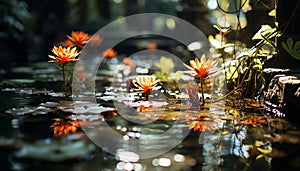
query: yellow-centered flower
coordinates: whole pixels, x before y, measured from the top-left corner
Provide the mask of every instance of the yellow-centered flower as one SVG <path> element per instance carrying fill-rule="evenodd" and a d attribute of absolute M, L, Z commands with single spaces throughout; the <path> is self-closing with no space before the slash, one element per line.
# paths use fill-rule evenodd
<path fill-rule="evenodd" d="M 186 71 L 184 72 L 196 78 L 200 78 L 203 79 L 208 77 L 208 76 L 217 72 L 216 67 L 218 63 L 218 61 L 213 61 L 212 58 L 209 58 L 207 61 L 205 55 L 206 54 L 202 55 L 200 62 L 198 58 L 195 58 L 195 60 L 190 60 L 190 66 L 185 64 L 184 65 L 189 69 L 191 69 L 188 71 Z"/>
<path fill-rule="evenodd" d="M 161 87 L 159 86 L 157 86 L 159 81 L 158 79 L 157 81 L 155 76 L 137 76 L 135 80 L 133 80 L 133 84 L 139 89 L 144 91 L 144 93 L 148 93 L 158 89 Z"/>
<path fill-rule="evenodd" d="M 54 123 L 49 127 L 53 129 L 55 137 L 56 136 L 67 135 L 71 133 L 75 133 L 78 128 L 80 125 L 78 121 L 76 120 L 69 120 L 71 119 L 66 120 L 59 118 L 54 118 Z"/>
<path fill-rule="evenodd" d="M 75 61 L 79 60 L 76 57 L 78 56 L 80 52 L 77 51 L 76 47 L 71 48 L 71 47 L 66 48 L 61 46 L 57 47 L 58 46 L 54 46 L 51 51 L 55 55 L 48 55 L 52 60 L 48 61 L 51 62 L 55 62 L 61 64 L 66 64 L 68 62 Z"/>

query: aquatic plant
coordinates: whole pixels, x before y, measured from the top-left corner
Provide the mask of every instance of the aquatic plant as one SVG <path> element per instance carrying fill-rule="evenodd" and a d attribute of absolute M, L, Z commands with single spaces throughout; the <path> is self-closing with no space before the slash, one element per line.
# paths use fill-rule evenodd
<path fill-rule="evenodd" d="M 74 46 L 79 48 L 82 49 L 88 41 L 89 41 L 90 37 L 88 34 L 81 31 L 72 31 L 71 34 L 71 36 L 67 35 L 67 40 L 64 41 L 65 46 L 70 47 L 74 47 Z"/>
<path fill-rule="evenodd" d="M 68 64 L 74 62 L 78 60 L 77 56 L 78 56 L 80 52 L 78 51 L 76 47 L 70 48 L 72 47 L 67 47 L 67 48 L 60 46 L 54 46 L 52 50 L 51 50 L 54 55 L 49 55 L 47 56 L 53 60 L 48 61 L 50 62 L 54 62 L 58 64 L 62 71 L 63 79 L 63 90 L 66 96 L 68 95 L 68 90 L 67 86 L 69 86 L 72 77 L 71 76 L 73 69 L 73 65 L 69 66 Z"/>
<path fill-rule="evenodd" d="M 142 90 L 145 98 L 145 100 L 149 100 L 149 96 L 152 91 L 157 90 L 162 86 L 158 86 L 159 80 L 156 80 L 156 77 L 151 75 L 149 76 L 137 76 L 133 82 L 132 82 L 135 87 L 139 89 L 137 90 Z"/>
<path fill-rule="evenodd" d="M 66 119 L 58 118 L 54 118 L 54 123 L 49 127 L 52 129 L 53 129 L 55 137 L 56 136 L 67 135 L 71 133 L 75 133 L 76 131 L 80 126 L 79 122 L 76 120 Z"/>
<path fill-rule="evenodd" d="M 102 56 L 108 59 L 110 59 L 116 56 L 117 54 L 118 53 L 114 50 L 115 49 L 110 48 L 106 49 L 106 50 L 102 52 Z"/>
<path fill-rule="evenodd" d="M 189 69 L 191 70 L 187 71 L 184 72 L 194 77 L 195 78 L 199 78 L 200 80 L 201 85 L 202 101 L 202 107 L 205 103 L 205 101 L 203 89 L 204 79 L 205 79 L 209 76 L 217 72 L 217 68 L 218 61 L 214 60 L 211 58 L 210 57 L 207 61 L 205 54 L 203 54 L 200 61 L 199 60 L 198 58 L 195 58 L 195 60 L 190 60 L 190 66 L 185 64 L 184 65 Z"/>

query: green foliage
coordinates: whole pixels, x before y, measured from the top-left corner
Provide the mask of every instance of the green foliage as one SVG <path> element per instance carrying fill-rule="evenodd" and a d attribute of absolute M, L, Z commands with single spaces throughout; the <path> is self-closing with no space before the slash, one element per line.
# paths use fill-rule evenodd
<path fill-rule="evenodd" d="M 253 36 L 252 40 L 256 40 L 258 41 L 256 45 L 248 49 L 242 42 L 236 41 L 231 42 L 226 39 L 226 34 L 222 35 L 222 37 L 217 40 L 217 35 L 213 42 L 210 36 L 210 41 L 214 47 L 216 48 L 215 52 L 215 56 L 220 56 L 223 60 L 223 65 L 226 79 L 229 90 L 235 91 L 237 90 L 241 92 L 237 93 L 244 97 L 258 97 L 262 91 L 264 83 L 263 72 L 263 67 L 264 63 L 272 57 L 277 47 L 275 39 L 280 33 L 276 27 L 272 27 L 269 25 L 262 25 L 258 32 Z M 213 43 L 218 41 L 222 41 L 217 43 L 223 46 L 216 47 Z"/>
<path fill-rule="evenodd" d="M 157 71 L 153 74 L 157 77 L 156 78 L 164 82 L 171 82 L 178 81 L 181 77 L 183 74 L 183 72 L 181 71 L 177 71 L 174 76 L 173 74 L 171 77 L 171 75 L 174 71 L 174 65 L 175 67 L 173 60 L 164 56 L 162 56 L 159 61 L 159 62 L 155 64 L 156 67 L 160 69 L 160 71 Z"/>
<path fill-rule="evenodd" d="M 277 28 L 274 28 L 269 25 L 262 25 L 260 29 L 252 38 L 252 40 L 261 40 L 261 42 L 259 43 L 265 44 L 269 44 L 275 47 L 276 46 L 275 43 L 275 39 L 274 41 L 275 36 L 279 34 L 277 30 Z"/>
<path fill-rule="evenodd" d="M 282 42 L 282 47 L 294 58 L 300 60 L 300 41 L 297 41 L 294 45 L 294 42 L 292 38 L 288 38 L 285 44 L 285 42 Z"/>
<path fill-rule="evenodd" d="M 162 72 L 169 73 L 173 72 L 174 68 L 174 63 L 172 59 L 170 58 L 168 58 L 163 56 L 161 57 L 159 62 L 154 65 L 159 68 Z"/>
<path fill-rule="evenodd" d="M 235 13 L 239 11 L 245 6 L 249 5 L 250 0 L 217 0 L 220 10 L 221 8 L 224 12 L 231 13 Z"/>

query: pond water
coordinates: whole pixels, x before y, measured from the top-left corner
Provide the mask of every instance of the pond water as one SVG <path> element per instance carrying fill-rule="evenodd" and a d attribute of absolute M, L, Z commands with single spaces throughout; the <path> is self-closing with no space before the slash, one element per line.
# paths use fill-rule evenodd
<path fill-rule="evenodd" d="M 300 131 L 299 126 L 283 118 L 275 117 L 266 113 L 260 105 L 250 100 L 247 106 L 238 109 L 225 106 L 219 102 L 208 104 L 198 112 L 176 99 L 170 98 L 167 104 L 163 103 L 145 104 L 140 108 L 135 106 L 141 106 L 129 101 L 130 108 L 124 103 L 115 101 L 116 93 L 110 85 L 107 77 L 98 77 L 96 84 L 104 89 L 99 89 L 96 95 L 97 103 L 84 104 L 82 111 L 75 115 L 73 98 L 65 98 L 61 92 L 62 81 L 57 70 L 45 62 L 24 67 L 19 67 L 1 71 L 2 77 L 0 96 L 1 100 L 0 113 L 0 168 L 4 171 L 42 170 L 69 171 L 107 171 L 130 170 L 140 171 L 144 170 L 157 171 L 167 170 L 190 171 L 194 170 L 213 171 L 257 171 L 286 170 L 293 171 L 300 170 Z M 101 144 L 110 148 L 109 143 L 112 143 L 114 155 L 101 148 Z M 105 133 L 109 128 L 122 137 L 114 139 L 110 134 Z M 181 118 L 180 123 L 175 124 L 177 118 Z M 163 134 L 169 130 L 172 131 L 167 134 Z M 184 134 L 187 129 L 189 134 Z M 160 140 L 155 140 L 158 135 Z M 142 101 L 138 103 L 148 103 Z"/>

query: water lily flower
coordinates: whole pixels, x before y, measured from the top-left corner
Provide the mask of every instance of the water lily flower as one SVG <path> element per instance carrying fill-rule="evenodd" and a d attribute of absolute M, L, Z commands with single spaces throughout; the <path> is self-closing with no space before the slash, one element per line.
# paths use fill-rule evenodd
<path fill-rule="evenodd" d="M 144 93 L 149 93 L 160 88 L 160 86 L 157 86 L 159 82 L 160 81 L 155 79 L 157 78 L 154 76 L 137 76 L 135 80 L 133 80 L 133 82 L 134 86 L 141 90 L 143 90 Z"/>
<path fill-rule="evenodd" d="M 196 78 L 200 78 L 201 84 L 202 102 L 201 106 L 204 106 L 205 100 L 203 89 L 203 79 L 204 79 L 213 74 L 217 72 L 216 67 L 218 63 L 218 61 L 215 61 L 210 58 L 207 61 L 205 54 L 203 54 L 200 61 L 199 60 L 198 58 L 195 58 L 195 60 L 190 60 L 190 66 L 185 64 L 184 65 L 189 69 L 191 70 L 187 71 L 184 72 Z"/>
<path fill-rule="evenodd" d="M 203 54 L 200 61 L 199 60 L 198 58 L 195 58 L 195 60 L 190 60 L 190 66 L 185 64 L 184 65 L 191 71 L 186 71 L 184 72 L 196 78 L 200 78 L 203 79 L 208 77 L 208 76 L 213 74 L 217 72 L 216 67 L 218 63 L 218 61 L 213 61 L 212 58 L 209 58 L 207 61 L 205 55 L 206 54 Z"/>
<path fill-rule="evenodd" d="M 49 127 L 53 129 L 55 137 L 56 136 L 67 135 L 71 133 L 75 133 L 77 129 L 80 125 L 78 121 L 77 120 L 73 120 L 67 119 L 67 120 L 59 118 L 54 118 L 54 123 Z"/>
<path fill-rule="evenodd" d="M 103 50 L 102 56 L 109 59 L 114 57 L 118 54 L 117 53 L 114 49 L 110 48 L 106 49 L 104 52 Z"/>
<path fill-rule="evenodd" d="M 101 36 L 98 34 L 94 34 L 94 35 L 90 37 L 89 42 L 94 46 L 100 45 L 101 44 L 103 40 Z"/>
<path fill-rule="evenodd" d="M 148 51 L 149 50 L 153 50 L 157 49 L 157 44 L 155 43 L 149 43 L 147 46 Z"/>
<path fill-rule="evenodd" d="M 49 62 L 57 62 L 59 64 L 63 64 L 63 65 L 67 63 L 68 62 L 75 61 L 79 60 L 76 57 L 78 56 L 80 52 L 77 51 L 76 47 L 71 48 L 71 47 L 66 48 L 61 46 L 57 47 L 58 46 L 54 46 L 51 51 L 52 51 L 54 55 L 49 55 L 47 56 L 54 60 L 50 60 Z"/>
<path fill-rule="evenodd" d="M 64 42 L 67 47 L 73 47 L 75 46 L 79 48 L 83 48 L 84 46 L 88 41 L 90 37 L 88 34 L 81 31 L 72 31 L 71 36 L 67 35 L 67 40 Z"/>

